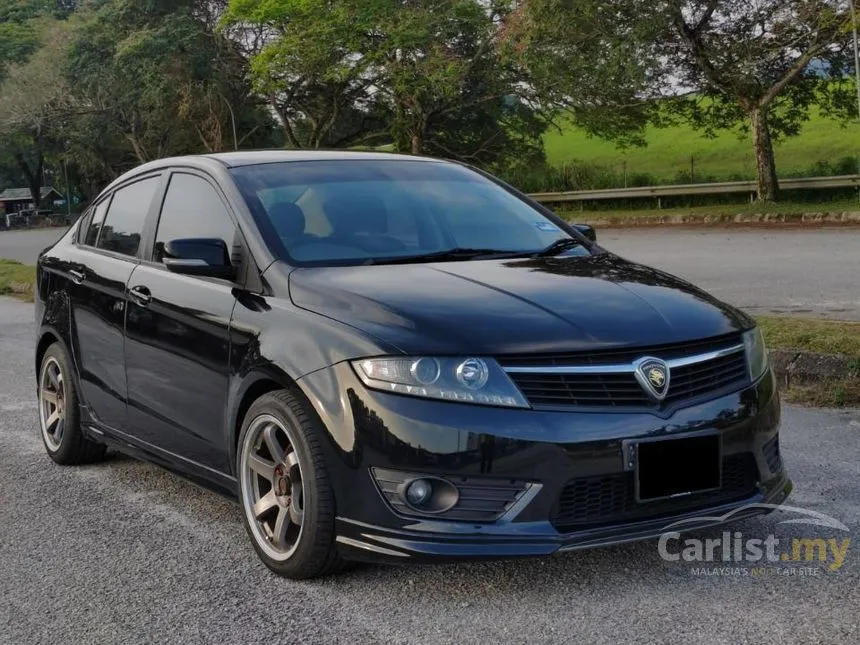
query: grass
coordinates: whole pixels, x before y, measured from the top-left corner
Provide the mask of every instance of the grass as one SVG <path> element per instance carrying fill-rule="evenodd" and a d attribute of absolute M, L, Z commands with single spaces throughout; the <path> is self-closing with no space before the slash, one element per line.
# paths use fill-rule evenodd
<path fill-rule="evenodd" d="M 793 386 L 781 389 L 781 396 L 787 402 L 814 407 L 829 407 L 833 408 L 854 407 L 860 407 L 860 378 L 855 377 L 840 381 L 824 381 L 813 385 Z"/>
<path fill-rule="evenodd" d="M 752 144 L 748 136 L 739 136 L 737 132 L 726 131 L 711 140 L 688 126 L 682 125 L 661 129 L 650 127 L 646 133 L 647 147 L 622 150 L 611 143 L 591 137 L 573 125 L 568 124 L 545 134 L 544 141 L 547 158 L 551 166 L 577 161 L 612 167 L 620 173 L 626 161 L 628 175 L 647 173 L 662 181 L 672 181 L 681 173 L 690 173 L 690 156 L 694 156 L 697 176 L 721 179 L 754 177 L 755 167 Z M 777 143 L 775 151 L 777 167 L 781 176 L 804 174 L 817 162 L 834 160 L 859 154 L 857 142 L 860 138 L 860 125 L 852 123 L 843 127 L 839 122 L 822 117 L 815 111 L 809 122 L 803 125 L 800 135 Z"/>
<path fill-rule="evenodd" d="M 791 349 L 831 354 L 841 354 L 856 357 L 860 363 L 860 323 L 842 322 L 789 317 L 763 316 L 756 319 L 761 329 L 768 348 Z"/>
<path fill-rule="evenodd" d="M 841 354 L 854 357 L 849 366 L 850 373 L 844 379 L 828 380 L 813 384 L 784 388 L 782 393 L 786 401 L 818 407 L 835 407 L 860 406 L 860 323 L 813 320 L 788 317 L 758 317 L 757 321 L 763 333 L 768 347 L 772 349 L 801 350 L 829 354 Z"/>
<path fill-rule="evenodd" d="M 581 211 L 575 208 L 557 209 L 558 214 L 567 219 L 580 222 L 588 222 L 589 218 L 602 221 L 624 222 L 624 220 L 657 218 L 678 215 L 729 215 L 771 213 L 839 212 L 854 211 L 860 210 L 860 202 L 854 199 L 847 199 L 814 204 L 788 201 L 772 203 L 714 204 L 703 206 L 680 207 L 657 209 L 656 206 L 649 208 L 638 208 L 619 210 L 589 210 Z"/>
<path fill-rule="evenodd" d="M 32 301 L 33 297 L 35 277 L 35 267 L 22 264 L 13 260 L 0 259 L 0 295 L 11 295 L 26 301 Z"/>

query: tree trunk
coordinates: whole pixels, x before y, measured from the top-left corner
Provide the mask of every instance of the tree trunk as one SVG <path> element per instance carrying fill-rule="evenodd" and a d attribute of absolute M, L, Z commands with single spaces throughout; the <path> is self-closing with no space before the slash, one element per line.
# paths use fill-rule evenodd
<path fill-rule="evenodd" d="M 27 181 L 32 201 L 34 205 L 34 210 L 39 210 L 41 203 L 41 194 L 44 156 L 40 150 L 37 154 L 36 169 L 31 169 L 29 164 L 22 153 L 16 153 L 15 157 L 21 170 Z"/>
<path fill-rule="evenodd" d="M 411 153 L 417 155 L 421 154 L 423 146 L 422 136 L 417 132 L 412 135 L 411 140 Z"/>
<path fill-rule="evenodd" d="M 776 172 L 774 153 L 768 119 L 768 108 L 757 108 L 750 112 L 750 122 L 755 152 L 757 181 L 757 196 L 759 201 L 768 202 L 777 200 L 779 187 Z"/>
<path fill-rule="evenodd" d="M 303 148 L 302 147 L 296 136 L 287 114 L 279 105 L 275 98 L 271 97 L 269 103 L 276 114 L 284 132 L 288 145 L 295 149 Z"/>

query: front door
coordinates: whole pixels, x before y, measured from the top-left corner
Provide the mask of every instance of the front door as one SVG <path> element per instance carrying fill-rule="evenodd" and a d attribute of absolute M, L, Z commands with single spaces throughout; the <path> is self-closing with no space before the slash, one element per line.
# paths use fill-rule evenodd
<path fill-rule="evenodd" d="M 185 172 L 174 172 L 170 178 L 159 218 L 152 254 L 133 273 L 128 285 L 130 299 L 126 327 L 125 357 L 129 397 L 129 432 L 139 439 L 171 453 L 192 460 L 195 464 L 224 473 L 230 471 L 225 429 L 230 339 L 230 320 L 235 301 L 232 284 L 225 280 L 170 273 L 161 262 L 164 244 L 171 240 L 186 238 L 221 238 L 232 249 L 237 229 L 233 219 L 219 192 L 206 177 Z"/>

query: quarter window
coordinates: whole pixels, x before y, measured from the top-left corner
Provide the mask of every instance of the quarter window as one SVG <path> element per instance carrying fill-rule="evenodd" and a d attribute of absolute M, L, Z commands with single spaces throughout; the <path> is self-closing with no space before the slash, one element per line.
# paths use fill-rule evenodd
<path fill-rule="evenodd" d="M 187 238 L 213 238 L 223 240 L 227 246 L 228 251 L 232 251 L 236 231 L 236 227 L 219 195 L 209 182 L 197 176 L 184 173 L 174 173 L 171 178 L 161 211 L 157 232 L 153 259 L 159 263 L 163 260 L 165 244 L 172 240 Z"/>
<path fill-rule="evenodd" d="M 110 202 L 110 198 L 104 200 L 96 206 L 84 239 L 83 243 L 90 246 L 95 246 Z"/>
<path fill-rule="evenodd" d="M 116 191 L 111 202 L 105 222 L 98 238 L 97 247 L 103 249 L 131 256 L 137 255 L 143 229 L 148 211 L 159 185 L 160 177 L 152 177 L 137 182 Z"/>

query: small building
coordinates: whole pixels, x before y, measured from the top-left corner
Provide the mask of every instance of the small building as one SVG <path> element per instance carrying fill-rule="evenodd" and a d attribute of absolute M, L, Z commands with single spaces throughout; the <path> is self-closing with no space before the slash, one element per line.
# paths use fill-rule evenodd
<path fill-rule="evenodd" d="M 33 205 L 31 197 L 30 190 L 26 188 L 10 188 L 0 192 L 0 213 L 14 214 L 23 210 L 28 210 L 37 208 L 41 205 Z M 52 205 L 60 205 L 65 203 L 63 195 L 51 187 L 43 187 L 41 190 L 41 199 L 42 203 L 48 202 Z"/>

